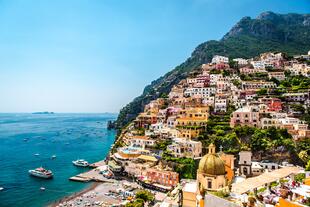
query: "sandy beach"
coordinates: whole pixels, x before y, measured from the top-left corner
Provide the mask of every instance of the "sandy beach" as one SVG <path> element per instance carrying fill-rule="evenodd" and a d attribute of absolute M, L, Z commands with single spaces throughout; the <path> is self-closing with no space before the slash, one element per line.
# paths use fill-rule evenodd
<path fill-rule="evenodd" d="M 118 181 L 113 179 L 108 183 L 100 183 L 96 182 L 92 184 L 89 188 L 67 197 L 50 204 L 49 207 L 53 207 L 76 206 L 109 206 L 118 205 L 127 201 L 128 195 L 124 195 L 126 192 L 141 188 L 137 183 L 131 182 L 124 180 Z"/>
<path fill-rule="evenodd" d="M 73 200 L 78 197 L 84 194 L 93 190 L 98 186 L 102 184 L 103 183 L 99 183 L 95 182 L 96 183 L 93 183 L 88 187 L 71 195 L 64 197 L 63 198 L 53 202 L 48 205 L 48 207 L 55 207 L 61 203 L 67 202 L 71 200 Z"/>

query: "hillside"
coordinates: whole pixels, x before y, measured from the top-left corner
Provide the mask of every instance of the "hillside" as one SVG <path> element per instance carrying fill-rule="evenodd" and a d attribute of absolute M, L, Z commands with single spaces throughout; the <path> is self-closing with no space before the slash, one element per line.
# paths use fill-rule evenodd
<path fill-rule="evenodd" d="M 121 109 L 118 117 L 116 123 L 117 128 L 121 128 L 135 118 L 139 112 L 143 111 L 144 105 L 164 94 L 169 92 L 173 85 L 177 83 L 188 75 L 190 71 L 204 63 L 210 62 L 214 55 L 224 55 L 233 58 L 239 57 L 248 58 L 255 56 L 263 52 L 270 51 L 279 51 L 287 53 L 289 55 L 306 53 L 309 49 L 310 45 L 310 14 L 278 14 L 271 12 L 264 12 L 254 19 L 247 17 L 242 18 L 222 39 L 218 41 L 214 40 L 208 41 L 198 45 L 189 58 L 184 62 L 168 73 L 154 81 L 149 85 L 145 87 L 143 93 L 138 97 Z"/>

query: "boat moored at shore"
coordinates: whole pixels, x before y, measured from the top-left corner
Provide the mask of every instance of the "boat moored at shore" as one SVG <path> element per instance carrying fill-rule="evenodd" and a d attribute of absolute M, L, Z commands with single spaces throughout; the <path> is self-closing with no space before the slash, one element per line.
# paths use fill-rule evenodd
<path fill-rule="evenodd" d="M 83 159 L 77 159 L 79 160 L 72 161 L 73 165 L 80 167 L 88 167 L 89 165 L 89 163 Z"/>

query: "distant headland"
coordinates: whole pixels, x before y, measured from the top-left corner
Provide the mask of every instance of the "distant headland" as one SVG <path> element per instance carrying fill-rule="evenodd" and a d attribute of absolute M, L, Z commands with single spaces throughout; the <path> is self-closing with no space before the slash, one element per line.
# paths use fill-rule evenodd
<path fill-rule="evenodd" d="M 34 112 L 31 114 L 56 114 L 53 112 L 43 111 L 45 112 Z"/>

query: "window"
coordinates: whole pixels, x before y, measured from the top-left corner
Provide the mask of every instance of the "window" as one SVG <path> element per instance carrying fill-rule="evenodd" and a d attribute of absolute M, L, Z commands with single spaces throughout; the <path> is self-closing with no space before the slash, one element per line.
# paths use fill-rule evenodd
<path fill-rule="evenodd" d="M 212 187 L 212 180 L 208 180 L 208 188 L 211 189 Z"/>
<path fill-rule="evenodd" d="M 248 174 L 248 171 L 246 167 L 244 167 L 243 170 L 243 174 L 246 175 Z"/>

